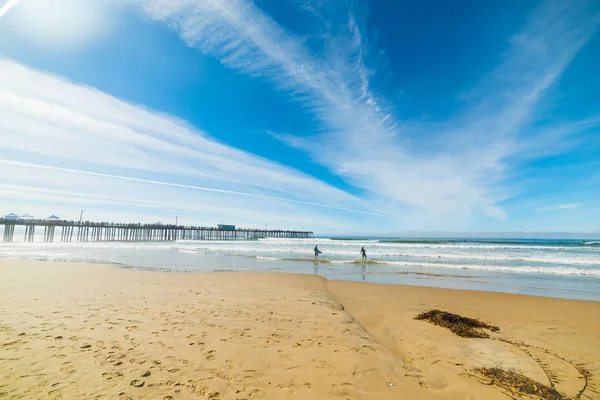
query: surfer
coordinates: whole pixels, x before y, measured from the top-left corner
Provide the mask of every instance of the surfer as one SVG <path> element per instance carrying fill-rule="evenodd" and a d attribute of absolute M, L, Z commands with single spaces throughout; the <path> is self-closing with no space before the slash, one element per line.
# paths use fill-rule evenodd
<path fill-rule="evenodd" d="M 367 258 L 366 251 L 364 247 L 362 247 L 360 251 L 361 253 L 362 258 L 365 259 Z"/>
<path fill-rule="evenodd" d="M 319 257 L 319 254 L 322 252 L 318 249 L 318 245 L 315 245 L 314 250 L 315 257 Z"/>

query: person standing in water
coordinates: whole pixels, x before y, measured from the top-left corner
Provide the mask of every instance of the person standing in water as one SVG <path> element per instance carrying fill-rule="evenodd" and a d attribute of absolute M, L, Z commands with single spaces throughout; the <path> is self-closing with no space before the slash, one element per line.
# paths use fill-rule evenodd
<path fill-rule="evenodd" d="M 315 245 L 314 250 L 315 257 L 319 257 L 319 253 L 321 253 L 318 248 L 318 245 Z"/>
<path fill-rule="evenodd" d="M 367 258 L 366 251 L 364 247 L 362 247 L 360 251 L 361 253 L 362 258 L 365 259 Z"/>

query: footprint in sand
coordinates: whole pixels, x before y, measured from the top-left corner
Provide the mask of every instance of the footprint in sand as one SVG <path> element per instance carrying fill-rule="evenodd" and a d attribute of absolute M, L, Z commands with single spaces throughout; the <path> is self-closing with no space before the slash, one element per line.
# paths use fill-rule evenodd
<path fill-rule="evenodd" d="M 217 351 L 213 350 L 209 350 L 205 355 L 205 358 L 210 361 L 213 361 L 215 358 L 214 353 Z"/>
<path fill-rule="evenodd" d="M 230 381 L 232 380 L 230 376 L 226 373 L 224 371 L 220 371 L 218 370 L 213 374 L 219 378 L 226 381 Z"/>
<path fill-rule="evenodd" d="M 254 378 L 256 375 L 257 374 L 255 370 L 245 370 L 244 373 L 244 379 Z"/>
<path fill-rule="evenodd" d="M 127 331 L 132 332 L 137 331 L 138 327 L 134 325 L 132 326 L 127 326 L 126 329 Z"/>
<path fill-rule="evenodd" d="M 145 381 L 143 380 L 133 380 L 130 384 L 131 386 L 136 387 L 143 387 L 145 383 Z"/>
<path fill-rule="evenodd" d="M 171 373 L 175 373 L 179 371 L 179 369 L 177 368 L 170 368 L 172 369 L 168 369 L 167 372 Z"/>
<path fill-rule="evenodd" d="M 107 372 L 102 374 L 103 378 L 107 379 L 105 380 L 110 380 L 118 378 L 123 376 L 123 374 L 119 372 Z"/>
<path fill-rule="evenodd" d="M 260 396 L 260 392 L 261 393 L 259 389 L 253 389 L 247 392 L 249 393 L 243 398 L 254 398 Z M 240 393 L 242 391 L 236 391 L 236 393 Z M 244 390 L 247 390 L 246 386 L 245 388 L 244 386 Z"/>
<path fill-rule="evenodd" d="M 60 371 L 66 374 L 74 374 L 76 371 L 71 362 L 65 362 L 60 369 Z"/>
<path fill-rule="evenodd" d="M 105 366 L 103 365 L 112 364 L 115 366 L 118 366 L 122 364 L 121 358 L 122 359 L 126 357 L 126 355 L 124 354 L 111 354 L 107 357 L 106 357 L 104 361 L 102 361 L 100 365 Z"/>

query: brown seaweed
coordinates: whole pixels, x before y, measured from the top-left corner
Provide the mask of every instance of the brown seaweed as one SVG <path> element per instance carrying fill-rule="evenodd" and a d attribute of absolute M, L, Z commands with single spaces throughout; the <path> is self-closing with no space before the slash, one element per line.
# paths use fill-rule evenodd
<path fill-rule="evenodd" d="M 509 371 L 498 368 L 477 368 L 473 371 L 485 379 L 487 384 L 497 386 L 513 394 L 520 395 L 528 395 L 537 397 L 546 400 L 566 400 L 565 396 L 553 388 L 538 382 L 514 371 Z"/>
<path fill-rule="evenodd" d="M 494 332 L 500 331 L 498 327 L 485 323 L 479 320 L 466 317 L 435 309 L 430 311 L 419 314 L 415 319 L 428 321 L 436 325 L 447 328 L 460 337 L 475 338 L 489 338 L 490 336 L 486 333 L 480 330 L 481 328 L 488 329 Z"/>

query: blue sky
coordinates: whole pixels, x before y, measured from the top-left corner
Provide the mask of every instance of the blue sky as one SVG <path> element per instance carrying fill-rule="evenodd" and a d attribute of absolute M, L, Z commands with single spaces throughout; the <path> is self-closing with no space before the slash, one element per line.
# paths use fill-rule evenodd
<path fill-rule="evenodd" d="M 178 215 L 181 223 L 211 225 L 222 222 L 254 227 L 265 226 L 330 232 L 475 231 L 597 231 L 600 218 L 600 79 L 600 1 L 563 1 L 447 2 L 434 1 L 214 0 L 0 0 L 0 213 L 51 215 L 77 219 L 81 208 L 91 220 L 168 222 Z"/>

